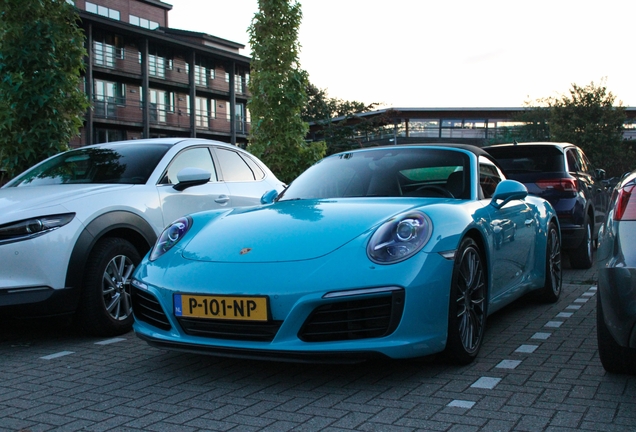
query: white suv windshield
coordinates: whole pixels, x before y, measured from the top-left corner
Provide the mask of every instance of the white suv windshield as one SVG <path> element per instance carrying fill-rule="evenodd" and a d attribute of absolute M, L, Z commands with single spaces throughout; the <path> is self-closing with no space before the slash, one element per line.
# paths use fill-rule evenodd
<path fill-rule="evenodd" d="M 7 184 L 6 187 L 38 186 L 56 184 L 83 184 L 100 183 L 145 184 L 157 164 L 170 147 L 170 145 L 162 144 L 131 144 L 129 145 L 112 147 L 104 146 L 73 150 L 58 155 L 28 170 Z"/>

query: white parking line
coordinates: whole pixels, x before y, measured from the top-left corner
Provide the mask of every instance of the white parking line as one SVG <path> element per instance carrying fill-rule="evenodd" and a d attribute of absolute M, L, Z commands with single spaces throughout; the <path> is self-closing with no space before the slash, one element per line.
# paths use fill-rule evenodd
<path fill-rule="evenodd" d="M 563 323 L 562 321 L 548 321 L 544 326 L 544 327 L 555 328 L 559 328 Z"/>
<path fill-rule="evenodd" d="M 501 378 L 485 377 L 481 377 L 474 383 L 469 387 L 473 388 L 492 389 L 501 381 Z"/>
<path fill-rule="evenodd" d="M 64 351 L 41 357 L 40 358 L 40 359 L 49 360 L 65 356 L 72 354 L 74 354 L 74 352 L 68 351 Z"/>
<path fill-rule="evenodd" d="M 515 350 L 515 352 L 520 353 L 533 353 L 538 347 L 538 345 L 521 345 L 520 347 Z"/>
<path fill-rule="evenodd" d="M 108 345 L 114 343 L 127 340 L 124 338 L 113 338 L 111 339 L 110 339 L 98 342 L 95 342 L 95 345 Z"/>
<path fill-rule="evenodd" d="M 469 409 L 473 407 L 474 406 L 476 402 L 471 401 L 459 400 L 453 400 L 446 406 L 451 407 L 456 407 Z"/>
<path fill-rule="evenodd" d="M 546 340 L 550 337 L 552 333 L 544 332 L 537 332 L 530 338 L 533 339 Z"/>
<path fill-rule="evenodd" d="M 494 389 L 500 382 L 502 378 L 481 377 L 470 386 L 471 388 Z M 501 369 L 514 369 L 523 362 L 520 360 L 502 360 L 494 367 Z M 475 405 L 475 402 L 462 400 L 453 400 L 446 406 L 451 407 L 456 407 L 470 409 Z M 594 295 L 597 287 L 593 286 L 579 298 L 575 299 L 573 303 L 585 303 Z M 529 354 L 533 353 L 540 346 L 525 344 L 518 347 L 514 353 L 525 353 Z M 530 339 L 542 340 L 546 340 L 553 334 L 549 332 L 535 332 Z M 565 322 L 561 321 L 548 321 L 543 327 L 558 328 Z M 573 312 L 559 312 L 555 318 L 569 318 L 573 316 Z M 566 307 L 567 310 L 577 310 L 581 309 L 581 304 L 571 304 Z"/>
<path fill-rule="evenodd" d="M 502 360 L 500 363 L 495 366 L 496 368 L 511 369 L 515 369 L 518 365 L 522 363 L 520 360 Z"/>

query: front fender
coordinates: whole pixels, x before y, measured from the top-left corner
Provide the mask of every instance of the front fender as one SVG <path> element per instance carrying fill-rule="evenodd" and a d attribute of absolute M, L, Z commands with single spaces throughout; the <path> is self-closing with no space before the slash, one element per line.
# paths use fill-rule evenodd
<path fill-rule="evenodd" d="M 125 237 L 121 236 L 130 241 L 138 248 L 142 257 L 147 252 L 157 239 L 157 235 L 151 225 L 143 218 L 133 213 L 124 211 L 113 211 L 102 215 L 96 218 L 85 227 L 74 246 L 69 263 L 66 276 L 65 286 L 74 289 L 79 293 L 78 288 L 81 288 L 84 270 L 89 254 L 97 242 L 102 238 L 115 231 L 121 231 L 130 233 Z"/>

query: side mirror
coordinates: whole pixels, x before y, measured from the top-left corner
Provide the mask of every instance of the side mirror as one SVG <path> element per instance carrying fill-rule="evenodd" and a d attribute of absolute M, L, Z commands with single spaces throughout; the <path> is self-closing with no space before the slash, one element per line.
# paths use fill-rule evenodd
<path fill-rule="evenodd" d="M 492 197 L 491 205 L 498 209 L 499 209 L 512 200 L 523 200 L 528 194 L 527 188 L 521 183 L 514 180 L 504 180 L 498 184 Z"/>
<path fill-rule="evenodd" d="M 178 183 L 173 186 L 174 190 L 180 191 L 184 190 L 190 187 L 205 184 L 209 181 L 211 177 L 211 173 L 205 170 L 198 168 L 188 167 L 180 170 L 177 174 Z"/>
<path fill-rule="evenodd" d="M 602 169 L 595 169 L 595 176 L 597 180 L 601 181 L 606 179 L 606 171 Z"/>
<path fill-rule="evenodd" d="M 277 191 L 275 190 L 269 190 L 262 195 L 261 200 L 260 199 L 261 204 L 270 204 L 274 202 L 278 196 L 279 195 Z"/>

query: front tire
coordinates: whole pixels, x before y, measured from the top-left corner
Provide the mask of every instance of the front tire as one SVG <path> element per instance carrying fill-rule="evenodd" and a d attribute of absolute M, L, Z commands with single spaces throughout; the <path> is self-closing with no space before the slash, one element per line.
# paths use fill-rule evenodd
<path fill-rule="evenodd" d="M 605 322 L 600 295 L 597 293 L 597 312 L 596 316 L 597 332 L 597 337 L 599 356 L 604 369 L 610 373 L 627 374 L 636 374 L 634 367 L 636 364 L 636 349 L 620 346 L 615 340 L 609 331 Z"/>
<path fill-rule="evenodd" d="M 546 251 L 545 285 L 538 293 L 539 299 L 547 303 L 554 303 L 558 301 L 562 290 L 562 275 L 561 252 L 561 245 L 557 228 L 553 222 L 549 223 L 547 232 Z"/>
<path fill-rule="evenodd" d="M 77 315 L 82 330 L 89 334 L 97 336 L 111 336 L 123 334 L 131 330 L 133 321 L 132 308 L 130 297 L 130 283 L 133 270 L 141 260 L 139 253 L 131 243 L 121 238 L 105 238 L 98 242 L 89 255 L 83 281 L 82 292 Z"/>
<path fill-rule="evenodd" d="M 593 261 L 593 247 L 592 224 L 588 216 L 586 216 L 584 225 L 585 225 L 584 239 L 578 247 L 570 252 L 570 263 L 573 269 L 588 269 L 592 267 Z"/>
<path fill-rule="evenodd" d="M 458 364 L 469 364 L 476 358 L 482 343 L 485 329 L 486 317 L 486 301 L 487 287 L 485 265 L 480 249 L 474 240 L 466 237 L 461 243 L 456 255 L 452 278 L 449 310 L 448 331 L 447 343 L 445 353 L 447 358 L 451 361 Z"/>

